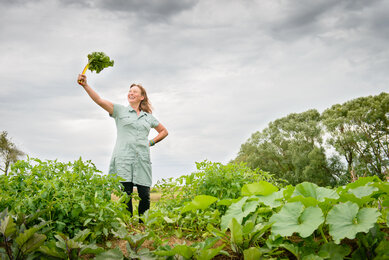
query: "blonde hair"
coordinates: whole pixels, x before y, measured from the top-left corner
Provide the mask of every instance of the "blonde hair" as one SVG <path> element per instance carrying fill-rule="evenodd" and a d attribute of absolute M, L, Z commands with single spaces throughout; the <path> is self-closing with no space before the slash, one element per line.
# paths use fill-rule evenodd
<path fill-rule="evenodd" d="M 141 94 L 144 98 L 140 103 L 139 108 L 140 110 L 151 114 L 152 112 L 152 107 L 150 102 L 147 96 L 146 90 L 145 89 L 142 85 L 138 84 L 133 84 L 130 86 L 130 90 L 133 87 L 137 87 L 141 90 Z"/>

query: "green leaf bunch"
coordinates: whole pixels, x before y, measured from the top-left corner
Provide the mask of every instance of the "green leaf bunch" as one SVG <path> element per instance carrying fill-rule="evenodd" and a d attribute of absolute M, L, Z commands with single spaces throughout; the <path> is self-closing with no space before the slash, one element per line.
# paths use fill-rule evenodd
<path fill-rule="evenodd" d="M 172 247 L 168 245 L 163 245 L 159 247 L 153 252 L 155 255 L 165 257 L 165 259 L 177 259 L 172 257 L 180 256 L 184 259 L 210 260 L 216 256 L 221 254 L 228 255 L 228 253 L 222 250 L 226 246 L 223 244 L 219 246 L 215 247 L 216 243 L 220 240 L 217 237 L 213 238 L 208 238 L 201 242 L 197 242 L 190 245 L 181 244 L 177 244 Z"/>
<path fill-rule="evenodd" d="M 98 246 L 94 243 L 84 243 L 90 235 L 92 231 L 85 229 L 81 230 L 71 239 L 67 236 L 61 233 L 57 233 L 55 236 L 56 241 L 52 240 L 47 242 L 38 249 L 43 255 L 52 259 L 68 259 L 72 260 L 81 259 L 81 257 L 90 254 L 96 255 L 106 251 L 104 249 Z"/>
<path fill-rule="evenodd" d="M 226 213 L 222 215 L 220 225 L 222 232 L 228 229 L 231 233 L 231 247 L 244 256 L 244 251 L 252 247 L 247 245 L 242 247 L 244 240 L 243 231 L 247 225 L 271 225 L 271 233 L 264 235 L 266 242 L 262 241 L 255 245 L 256 249 L 251 249 L 247 251 L 258 256 L 263 250 L 277 250 L 277 248 L 284 248 L 299 258 L 303 257 L 308 259 L 313 256 L 323 259 L 335 258 L 342 259 L 334 255 L 329 248 L 336 250 L 343 250 L 342 240 L 346 238 L 351 240 L 360 237 L 368 236 L 373 228 L 379 224 L 381 229 L 387 226 L 387 208 L 381 206 L 387 203 L 389 191 L 387 182 L 382 182 L 378 177 L 364 177 L 353 183 L 337 188 L 330 188 L 320 187 L 313 183 L 306 182 L 293 186 L 289 185 L 280 190 L 269 183 L 260 182 L 243 185 L 241 193 L 243 197 L 229 201 L 223 200 L 218 202 L 228 206 Z M 364 247 L 374 244 L 373 249 L 377 247 L 377 252 L 386 245 L 382 236 L 374 240 L 366 240 Z M 342 257 L 350 254 L 350 248 L 346 247 L 348 253 Z M 374 254 L 374 250 L 370 250 L 368 254 Z M 221 236 L 220 232 L 214 235 Z M 379 217 L 385 215 L 384 219 Z M 321 255 L 317 256 L 320 250 Z M 381 232 L 379 227 L 377 232 Z"/>
<path fill-rule="evenodd" d="M 14 220 L 14 216 L 10 215 L 7 209 L 6 209 L 0 213 L 0 253 L 1 259 L 25 259 L 29 256 L 34 255 L 37 250 L 41 247 L 46 239 L 47 238 L 45 234 L 37 233 L 48 224 L 43 221 L 38 224 L 28 228 L 23 224 L 19 225 L 20 221 L 18 219 Z M 32 214 L 29 218 L 36 218 Z"/>
<path fill-rule="evenodd" d="M 60 232 L 72 238 L 78 231 L 88 228 L 93 233 L 89 236 L 90 240 L 101 240 L 122 226 L 127 213 L 125 204 L 121 202 L 126 195 L 121 193 L 119 179 L 111 175 L 104 176 L 90 161 L 85 162 L 80 159 L 73 162 L 65 163 L 54 161 L 43 161 L 29 157 L 27 161 L 19 161 L 13 165 L 8 176 L 0 176 L 0 210 L 8 208 L 10 212 L 28 215 L 38 211 L 42 212 L 40 217 L 45 220 L 52 229 L 48 234 L 49 238 L 54 238 L 55 232 Z M 111 200 L 111 194 L 115 194 L 122 199 L 118 201 Z"/>
<path fill-rule="evenodd" d="M 114 61 L 109 58 L 104 52 L 91 52 L 93 53 L 89 54 L 88 55 L 89 70 L 93 72 L 94 71 L 97 73 L 101 72 L 103 69 L 114 65 Z"/>

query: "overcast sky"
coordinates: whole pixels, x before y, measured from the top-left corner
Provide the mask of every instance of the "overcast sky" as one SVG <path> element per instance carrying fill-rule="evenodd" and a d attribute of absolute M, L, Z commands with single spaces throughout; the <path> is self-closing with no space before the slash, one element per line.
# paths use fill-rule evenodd
<path fill-rule="evenodd" d="M 256 131 L 261 130 L 271 121 L 291 113 L 299 113 L 315 107 L 320 112 L 332 105 L 362 96 L 375 95 L 389 90 L 389 1 L 366 0 L 295 0 L 234 0 L 66 0 L 0 0 L 0 131 L 6 130 L 16 145 L 30 156 L 42 159 L 57 159 L 64 162 L 77 160 L 80 156 L 85 160 L 90 160 L 106 174 L 116 137 L 115 121 L 102 109 L 93 102 L 75 80 L 87 62 L 87 54 L 96 51 L 104 51 L 116 64 L 98 74 L 87 71 L 89 84 L 104 98 L 116 103 L 127 105 L 126 94 L 131 83 L 140 83 L 145 87 L 154 108 L 153 114 L 169 130 L 169 136 L 151 149 L 154 183 L 161 178 L 176 177 L 194 172 L 196 162 L 208 160 L 226 163 L 237 155 L 241 145 Z M 158 133 L 151 131 L 151 137 Z"/>

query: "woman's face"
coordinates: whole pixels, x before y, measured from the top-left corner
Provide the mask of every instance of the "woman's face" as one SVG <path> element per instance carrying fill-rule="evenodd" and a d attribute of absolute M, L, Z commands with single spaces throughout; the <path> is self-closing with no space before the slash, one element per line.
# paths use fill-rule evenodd
<path fill-rule="evenodd" d="M 144 98 L 141 93 L 141 89 L 139 87 L 135 86 L 134 86 L 130 88 L 128 95 L 128 99 L 129 103 L 140 103 Z"/>

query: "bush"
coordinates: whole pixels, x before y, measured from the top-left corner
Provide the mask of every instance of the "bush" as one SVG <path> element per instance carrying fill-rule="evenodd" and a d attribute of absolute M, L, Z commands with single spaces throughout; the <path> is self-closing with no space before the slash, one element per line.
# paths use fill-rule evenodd
<path fill-rule="evenodd" d="M 55 232 L 61 232 L 72 237 L 81 230 L 88 228 L 93 234 L 89 237 L 93 240 L 101 240 L 116 230 L 123 226 L 121 219 L 125 218 L 127 213 L 126 207 L 123 201 L 127 196 L 121 192 L 119 180 L 113 175 L 102 176 L 91 161 L 83 162 L 81 158 L 73 163 L 63 163 L 55 161 L 42 161 L 38 159 L 27 159 L 27 161 L 19 161 L 13 165 L 8 176 L 0 175 L 0 211 L 8 208 L 11 213 L 18 214 L 22 213 L 27 215 L 39 211 L 43 211 L 40 217 L 48 222 L 52 232 L 48 234 L 49 238 L 53 238 Z M 110 200 L 112 192 L 121 198 L 117 201 Z"/>

